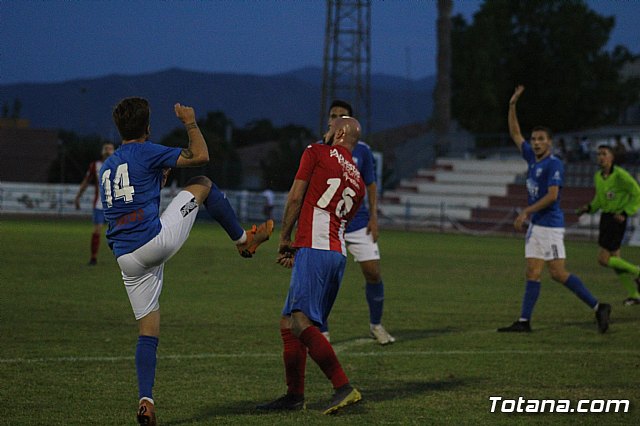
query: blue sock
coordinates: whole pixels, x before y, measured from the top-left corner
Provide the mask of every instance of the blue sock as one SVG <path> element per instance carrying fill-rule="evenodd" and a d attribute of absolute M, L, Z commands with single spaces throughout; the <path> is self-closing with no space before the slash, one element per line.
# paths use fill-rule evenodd
<path fill-rule="evenodd" d="M 319 328 L 322 333 L 327 332 L 329 331 L 328 322 L 329 321 L 325 321 Z"/>
<path fill-rule="evenodd" d="M 577 276 L 571 274 L 567 280 L 564 285 L 580 298 L 584 302 L 592 308 L 595 308 L 598 302 Z"/>
<path fill-rule="evenodd" d="M 208 212 L 224 229 L 232 240 L 235 241 L 241 238 L 244 232 L 244 231 L 239 222 L 234 211 L 224 193 L 220 191 L 218 187 L 214 183 L 204 204 Z"/>
<path fill-rule="evenodd" d="M 147 397 L 148 398 L 153 399 L 152 392 L 155 376 L 156 360 L 156 353 L 159 339 L 157 337 L 149 336 L 139 336 L 136 351 L 135 359 L 138 378 L 139 394 L 139 398 Z"/>
<path fill-rule="evenodd" d="M 531 318 L 533 310 L 538 298 L 540 293 L 541 283 L 538 281 L 527 280 L 525 290 L 525 292 L 522 304 L 521 317 L 519 318 L 529 321 Z"/>
<path fill-rule="evenodd" d="M 369 306 L 370 318 L 370 324 L 380 324 L 383 312 L 384 296 L 384 285 L 382 281 L 378 283 L 366 283 L 365 289 L 366 297 Z"/>

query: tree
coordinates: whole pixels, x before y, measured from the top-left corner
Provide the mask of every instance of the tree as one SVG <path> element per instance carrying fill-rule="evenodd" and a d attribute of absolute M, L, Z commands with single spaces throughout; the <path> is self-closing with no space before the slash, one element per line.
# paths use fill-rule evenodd
<path fill-rule="evenodd" d="M 78 183 L 82 181 L 89 166 L 90 162 L 100 159 L 102 144 L 108 141 L 96 135 L 80 136 L 73 132 L 62 130 L 58 133 L 59 142 L 58 157 L 50 164 L 48 181 L 54 183 Z"/>
<path fill-rule="evenodd" d="M 242 170 L 240 160 L 232 143 L 226 140 L 233 123 L 220 111 L 208 113 L 205 118 L 198 120 L 198 125 L 207 143 L 210 160 L 204 167 L 175 169 L 169 177 L 169 185 L 175 178 L 179 186 L 184 186 L 190 178 L 199 175 L 205 175 L 211 178 L 218 186 L 229 189 L 234 189 L 239 187 L 242 181 Z M 188 146 L 188 136 L 185 128 L 177 128 L 160 141 L 164 146 L 183 147 Z"/>
<path fill-rule="evenodd" d="M 626 48 L 618 46 L 611 52 L 604 50 L 614 23 L 614 18 L 601 16 L 589 9 L 582 0 L 486 0 L 469 25 L 460 15 L 453 18 L 452 45 L 453 115 L 465 127 L 473 131 L 484 133 L 505 131 L 508 100 L 516 84 L 524 84 L 527 88 L 527 94 L 519 111 L 519 117 L 524 129 L 540 124 L 562 131 L 615 123 L 621 111 L 636 100 L 640 83 L 638 79 L 624 80 L 620 77 L 620 70 L 626 62 L 633 60 L 633 56 Z"/>
<path fill-rule="evenodd" d="M 263 173 L 263 179 L 266 185 L 272 189 L 282 191 L 289 191 L 298 169 L 300 159 L 305 148 L 314 139 L 311 131 L 303 127 L 293 125 L 289 125 L 282 128 L 278 129 L 278 144 L 276 149 L 270 151 L 267 155 L 266 159 L 261 161 L 261 166 Z"/>

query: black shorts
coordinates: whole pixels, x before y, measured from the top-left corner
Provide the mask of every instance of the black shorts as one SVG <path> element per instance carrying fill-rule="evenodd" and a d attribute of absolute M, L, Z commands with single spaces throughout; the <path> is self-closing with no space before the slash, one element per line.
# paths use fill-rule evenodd
<path fill-rule="evenodd" d="M 621 223 L 615 220 L 613 213 L 602 213 L 601 215 L 599 227 L 599 237 L 598 242 L 599 246 L 611 252 L 617 251 L 621 246 L 625 231 L 626 230 L 627 218 Z"/>

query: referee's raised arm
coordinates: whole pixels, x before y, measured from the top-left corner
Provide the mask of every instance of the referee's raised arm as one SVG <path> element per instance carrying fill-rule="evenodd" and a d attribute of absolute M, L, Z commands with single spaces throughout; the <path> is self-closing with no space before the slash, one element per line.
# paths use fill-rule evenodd
<path fill-rule="evenodd" d="M 524 85 L 518 85 L 515 90 L 509 102 L 508 119 L 508 123 L 510 135 L 512 139 L 518 148 L 518 149 L 522 150 L 522 144 L 525 140 L 521 133 L 516 111 L 516 104 L 524 89 Z"/>

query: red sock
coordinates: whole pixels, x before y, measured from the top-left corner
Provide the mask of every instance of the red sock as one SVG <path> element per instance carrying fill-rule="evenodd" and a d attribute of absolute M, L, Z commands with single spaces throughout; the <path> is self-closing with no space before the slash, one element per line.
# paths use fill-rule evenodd
<path fill-rule="evenodd" d="M 331 381 L 335 390 L 349 382 L 343 370 L 331 345 L 322 334 L 316 326 L 310 326 L 301 333 L 299 340 L 308 348 L 310 357 L 316 362 L 323 372 Z"/>
<path fill-rule="evenodd" d="M 285 366 L 287 389 L 288 387 L 288 394 L 304 395 L 305 368 L 306 368 L 307 349 L 297 337 L 292 333 L 290 329 L 281 329 L 280 331 L 284 346 L 283 357 Z"/>
<path fill-rule="evenodd" d="M 96 260 L 100 244 L 100 233 L 95 233 L 95 231 L 92 235 L 91 242 L 91 258 L 92 260 Z"/>

